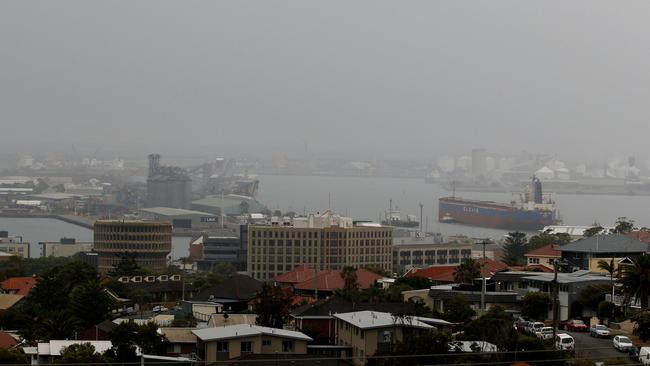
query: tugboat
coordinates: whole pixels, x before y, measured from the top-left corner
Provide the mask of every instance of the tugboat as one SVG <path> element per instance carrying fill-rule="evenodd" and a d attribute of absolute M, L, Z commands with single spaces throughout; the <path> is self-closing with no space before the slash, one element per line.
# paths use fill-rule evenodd
<path fill-rule="evenodd" d="M 390 200 L 389 209 L 385 214 L 385 219 L 381 223 L 386 226 L 393 226 L 398 227 L 413 228 L 417 227 L 421 224 L 414 215 L 407 215 L 406 220 L 402 220 L 400 211 L 397 208 L 393 210 L 392 204 L 392 200 Z"/>

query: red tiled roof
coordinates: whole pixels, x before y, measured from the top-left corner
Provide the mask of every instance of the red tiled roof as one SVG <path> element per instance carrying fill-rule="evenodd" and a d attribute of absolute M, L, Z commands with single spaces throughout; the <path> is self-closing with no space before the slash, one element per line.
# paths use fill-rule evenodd
<path fill-rule="evenodd" d="M 37 280 L 33 277 L 13 277 L 0 282 L 0 288 L 9 293 L 14 294 L 26 296 L 31 290 L 35 285 Z"/>
<path fill-rule="evenodd" d="M 0 331 L 0 348 L 6 349 L 12 347 L 17 343 L 16 339 L 7 333 L 6 332 Z"/>
<path fill-rule="evenodd" d="M 315 269 L 305 265 L 301 265 L 296 267 L 291 271 L 281 274 L 275 277 L 275 282 L 282 284 L 294 284 L 302 282 L 312 278 L 315 276 Z"/>
<path fill-rule="evenodd" d="M 306 290 L 314 290 L 316 284 L 318 289 L 318 290 L 331 291 L 344 288 L 344 281 L 339 270 L 325 270 L 323 271 L 319 271 L 317 276 L 296 284 L 294 286 L 295 289 Z M 365 289 L 371 287 L 375 281 L 384 277 L 374 273 L 365 269 L 357 269 L 356 272 L 358 285 L 359 289 Z"/>
<path fill-rule="evenodd" d="M 549 244 L 549 245 L 538 248 L 531 251 L 530 251 L 524 255 L 527 256 L 538 256 L 553 257 L 557 257 L 557 258 L 561 257 L 561 251 L 559 246 L 554 244 Z"/>
<path fill-rule="evenodd" d="M 520 266 L 511 266 L 510 269 L 512 271 L 528 271 L 541 272 L 552 273 L 554 269 L 547 267 L 540 264 L 530 264 L 532 265 Z"/>
<path fill-rule="evenodd" d="M 646 231 L 633 231 L 627 234 L 627 235 L 638 240 L 647 244 L 650 244 L 650 232 Z"/>
<path fill-rule="evenodd" d="M 406 277 L 424 277 L 435 281 L 448 282 L 454 282 L 454 273 L 456 270 L 457 266 L 434 266 L 422 269 L 416 269 L 406 274 Z M 477 260 L 478 263 L 482 265 L 482 274 L 487 277 L 491 277 L 495 273 L 508 269 L 508 266 L 501 262 L 487 258 L 483 267 L 483 258 Z"/>

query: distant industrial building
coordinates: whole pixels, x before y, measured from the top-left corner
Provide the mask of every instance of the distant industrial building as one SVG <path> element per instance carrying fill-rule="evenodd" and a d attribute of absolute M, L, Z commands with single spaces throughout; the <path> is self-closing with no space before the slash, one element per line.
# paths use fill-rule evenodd
<path fill-rule="evenodd" d="M 24 258 L 30 258 L 30 243 L 24 242 L 21 236 L 9 236 L 7 231 L 0 231 L 0 252 L 2 252 Z"/>
<path fill-rule="evenodd" d="M 196 228 L 212 226 L 220 222 L 218 217 L 211 213 L 184 209 L 165 207 L 154 207 L 141 209 L 140 210 L 141 217 L 146 220 L 155 220 L 168 222 L 175 228 Z"/>
<path fill-rule="evenodd" d="M 205 235 L 198 238 L 191 242 L 190 247 L 190 256 L 197 264 L 198 270 L 212 270 L 217 263 L 230 263 L 236 270 L 241 272 L 246 271 L 247 265 L 247 234 L 248 227 L 245 225 L 240 225 L 240 235 L 222 236 L 212 236 Z"/>
<path fill-rule="evenodd" d="M 147 207 L 165 207 L 189 209 L 191 200 L 191 179 L 186 171 L 180 167 L 164 166 L 160 166 L 160 155 L 156 154 L 152 154 L 148 156 L 149 167 L 148 165 L 147 192 Z"/>
<path fill-rule="evenodd" d="M 392 270 L 392 227 L 368 222 L 355 222 L 349 217 L 342 217 L 328 211 L 324 213 L 272 222 L 268 225 L 248 225 L 247 271 L 254 279 L 269 280 L 300 265 L 308 265 L 313 268 L 340 270 L 348 266 L 359 268 L 366 266 L 373 266 L 388 271 Z"/>
<path fill-rule="evenodd" d="M 267 208 L 252 197 L 236 195 L 215 195 L 213 196 L 208 196 L 202 199 L 198 200 L 192 202 L 192 209 L 211 213 L 217 215 L 239 215 L 253 213 L 259 213 L 265 211 Z"/>
<path fill-rule="evenodd" d="M 74 238 L 61 238 L 59 242 L 39 242 L 40 252 L 40 257 L 71 257 L 81 252 L 90 252 L 93 248 L 93 243 L 88 242 L 84 243 L 77 243 Z"/>
<path fill-rule="evenodd" d="M 165 270 L 167 265 L 167 257 L 171 251 L 172 227 L 170 223 L 158 221 L 99 220 L 94 223 L 94 250 L 98 255 L 98 269 L 100 273 L 108 273 L 121 261 L 124 256 L 133 256 L 137 264 L 141 267 L 145 267 L 155 271 L 161 272 Z"/>

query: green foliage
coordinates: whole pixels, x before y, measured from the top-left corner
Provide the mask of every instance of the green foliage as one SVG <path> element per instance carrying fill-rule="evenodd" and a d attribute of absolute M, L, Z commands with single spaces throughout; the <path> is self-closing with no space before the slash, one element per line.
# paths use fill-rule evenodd
<path fill-rule="evenodd" d="M 283 328 L 290 316 L 291 297 L 286 295 L 283 289 L 279 286 L 275 286 L 265 283 L 264 283 L 261 290 L 256 299 L 253 310 L 257 315 L 256 324 L 274 328 Z"/>
<path fill-rule="evenodd" d="M 61 358 L 54 363 L 60 364 L 75 364 L 79 363 L 90 364 L 95 364 L 106 363 L 107 359 L 101 354 L 96 351 L 94 346 L 90 343 L 84 343 L 82 344 L 73 344 L 64 348 L 61 352 Z"/>
<path fill-rule="evenodd" d="M 610 358 L 605 360 L 604 363 L 605 366 L 617 366 L 624 365 L 628 364 L 627 359 L 623 357 L 618 357 L 614 358 Z"/>
<path fill-rule="evenodd" d="M 590 237 L 603 233 L 604 229 L 603 227 L 599 225 L 595 225 L 595 226 L 589 228 L 584 231 L 583 236 L 586 237 Z"/>
<path fill-rule="evenodd" d="M 22 308 L 25 318 L 33 320 L 23 323 L 19 332 L 29 342 L 44 339 L 63 339 L 70 338 L 74 332 L 82 329 L 86 326 L 98 323 L 106 319 L 111 305 L 109 297 L 99 291 L 98 279 L 96 270 L 88 264 L 78 261 L 74 261 L 61 266 L 52 268 L 44 273 L 25 300 Z"/>
<path fill-rule="evenodd" d="M 168 342 L 162 335 L 157 332 L 158 326 L 152 322 L 143 325 L 139 325 L 132 321 L 121 323 L 112 329 L 110 336 L 112 347 L 106 354 L 110 359 L 116 362 L 135 362 L 139 360 L 136 354 L 136 347 L 140 347 L 141 351 L 146 354 L 161 355 L 165 355 Z"/>
<path fill-rule="evenodd" d="M 555 234 L 551 233 L 551 230 L 548 230 L 539 234 L 531 236 L 528 242 L 528 251 L 549 245 L 551 244 L 562 245 L 569 243 L 571 240 L 571 236 L 566 233 L 559 233 Z"/>
<path fill-rule="evenodd" d="M 445 302 L 444 307 L 445 312 L 443 316 L 445 320 L 454 323 L 464 323 L 470 321 L 477 313 L 471 308 L 470 303 L 464 296 L 460 295 L 455 295 L 450 299 Z"/>
<path fill-rule="evenodd" d="M 632 319 L 635 323 L 634 334 L 638 336 L 643 342 L 650 340 L 650 310 L 644 310 L 635 314 Z"/>
<path fill-rule="evenodd" d="M 340 275 L 344 282 L 344 290 L 349 291 L 353 291 L 358 289 L 358 286 L 356 270 L 354 267 L 346 266 L 342 270 Z"/>
<path fill-rule="evenodd" d="M 458 266 L 457 267 L 454 273 L 454 281 L 457 283 L 472 283 L 475 278 L 481 277 L 481 267 L 478 261 L 470 258 L 463 263 Z"/>
<path fill-rule="evenodd" d="M 130 276 L 146 275 L 145 271 L 138 265 L 135 259 L 136 254 L 134 253 L 125 252 L 120 254 L 119 253 L 120 260 L 114 267 L 109 274 L 114 277 L 127 276 L 132 277 Z"/>
<path fill-rule="evenodd" d="M 0 364 L 6 365 L 17 364 L 29 364 L 29 359 L 24 353 L 21 349 L 10 349 L 0 348 Z"/>
<path fill-rule="evenodd" d="M 616 222 L 616 224 L 615 228 L 611 230 L 611 233 L 616 234 L 626 234 L 636 229 L 634 225 L 635 221 L 626 217 L 619 217 Z"/>
<path fill-rule="evenodd" d="M 427 289 L 431 287 L 434 283 L 429 279 L 424 277 L 415 276 L 411 277 L 401 277 L 397 279 L 393 285 L 407 284 L 410 288 L 415 289 Z"/>
<path fill-rule="evenodd" d="M 597 314 L 600 319 L 609 319 L 613 317 L 615 306 L 615 304 L 611 302 L 603 300 L 599 303 L 598 308 Z"/>
<path fill-rule="evenodd" d="M 593 311 L 597 311 L 599 303 L 605 299 L 605 294 L 609 293 L 610 289 L 607 285 L 599 284 L 597 285 L 592 285 L 588 286 L 581 292 L 580 297 L 580 301 L 585 309 Z"/>
<path fill-rule="evenodd" d="M 517 265 L 525 265 L 525 254 L 528 250 L 526 239 L 526 234 L 521 232 L 509 232 L 504 244 L 503 248 L 504 252 L 504 257 L 503 259 L 505 263 L 512 266 Z"/>
<path fill-rule="evenodd" d="M 536 320 L 545 320 L 548 314 L 549 306 L 551 302 L 550 297 L 546 293 L 540 292 L 528 292 L 524 297 L 522 303 L 522 315 L 527 318 L 530 318 Z"/>
<path fill-rule="evenodd" d="M 648 309 L 648 297 L 650 294 L 650 255 L 644 253 L 634 260 L 634 264 L 630 266 L 626 266 L 621 272 L 621 276 L 620 281 L 623 286 L 624 293 L 628 299 L 635 297 L 640 300 L 641 309 Z"/>
<path fill-rule="evenodd" d="M 385 277 L 391 277 L 392 274 L 388 271 L 381 268 L 380 266 L 376 265 L 364 265 L 362 268 L 367 270 L 378 275 Z"/>
<path fill-rule="evenodd" d="M 441 332 L 418 330 L 406 331 L 402 342 L 396 342 L 390 346 L 390 349 L 384 349 L 380 350 L 375 354 L 380 358 L 372 358 L 368 360 L 368 366 L 379 365 L 402 366 L 445 364 L 447 359 L 444 355 L 448 352 L 448 344 L 451 340 L 450 335 L 446 333 Z M 383 358 L 380 356 L 400 356 L 395 358 Z M 424 355 L 438 355 L 436 356 L 422 356 Z"/>
<path fill-rule="evenodd" d="M 7 261 L 0 262 L 0 281 L 12 277 L 20 277 L 36 275 L 40 275 L 56 267 L 62 266 L 73 261 L 71 258 L 59 257 L 22 258 L 18 257 L 13 257 Z"/>
<path fill-rule="evenodd" d="M 504 351 L 513 349 L 517 341 L 518 335 L 512 324 L 512 317 L 504 311 L 504 309 L 498 306 L 494 306 L 484 315 L 464 325 L 464 332 L 463 336 L 464 340 L 477 340 L 486 341 L 495 344 L 499 349 Z"/>

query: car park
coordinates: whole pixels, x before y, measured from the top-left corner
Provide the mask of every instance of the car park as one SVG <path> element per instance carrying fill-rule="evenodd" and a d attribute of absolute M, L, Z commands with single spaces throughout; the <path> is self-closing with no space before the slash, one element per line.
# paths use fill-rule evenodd
<path fill-rule="evenodd" d="M 559 350 L 573 350 L 575 347 L 575 342 L 573 338 L 573 337 L 568 334 L 564 333 L 561 333 L 556 335 L 555 340 L 555 348 Z"/>
<path fill-rule="evenodd" d="M 610 336 L 610 332 L 608 328 L 606 326 L 598 324 L 596 324 L 591 326 L 590 331 L 590 336 L 595 337 L 605 337 L 605 338 Z"/>
<path fill-rule="evenodd" d="M 582 320 L 573 319 L 573 320 L 568 321 L 565 326 L 566 331 L 586 332 L 590 329 L 589 328 Z"/>
<path fill-rule="evenodd" d="M 537 335 L 545 325 L 544 323 L 540 322 L 533 322 L 530 327 L 530 332 L 528 332 L 532 335 Z"/>
<path fill-rule="evenodd" d="M 629 349 L 634 347 L 631 340 L 628 337 L 619 335 L 614 337 L 612 342 L 613 342 L 614 349 L 615 348 L 620 351 L 626 351 Z"/>

